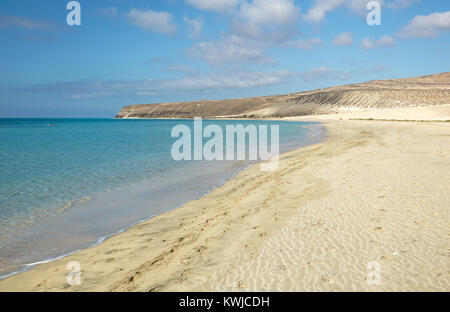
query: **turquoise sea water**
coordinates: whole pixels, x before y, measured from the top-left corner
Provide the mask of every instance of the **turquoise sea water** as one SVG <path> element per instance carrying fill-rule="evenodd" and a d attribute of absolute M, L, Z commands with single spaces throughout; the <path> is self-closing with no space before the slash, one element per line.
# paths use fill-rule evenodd
<path fill-rule="evenodd" d="M 174 125 L 185 124 L 193 128 L 193 120 L 128 120 L 92 119 L 0 119 L 0 276 L 15 271 L 25 264 L 56 257 L 84 248 L 141 220 L 177 207 L 188 201 L 198 197 L 225 181 L 250 163 L 239 161 L 173 161 L 170 153 L 172 144 L 176 139 L 170 137 Z M 227 124 L 280 125 L 280 146 L 281 152 L 317 142 L 325 135 L 318 124 L 289 122 L 204 120 L 203 126 L 213 123 L 225 128 Z M 315 129 L 313 135 L 310 126 Z"/>

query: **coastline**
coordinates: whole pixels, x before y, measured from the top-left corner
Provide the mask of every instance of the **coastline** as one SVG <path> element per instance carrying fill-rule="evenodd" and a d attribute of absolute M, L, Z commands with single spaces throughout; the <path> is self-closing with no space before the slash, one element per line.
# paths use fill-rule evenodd
<path fill-rule="evenodd" d="M 49 263 L 41 264 L 26 272 L 15 275 L 0 281 L 0 291 L 189 291 L 230 290 L 234 291 L 271 290 L 425 290 L 450 291 L 448 265 L 448 233 L 449 213 L 446 208 L 450 202 L 450 187 L 446 179 L 449 175 L 448 160 L 450 153 L 448 123 L 401 123 L 382 121 L 339 120 L 339 115 L 331 120 L 324 116 L 291 118 L 290 120 L 325 121 L 329 136 L 324 142 L 300 148 L 281 155 L 279 170 L 272 173 L 261 172 L 258 165 L 253 165 L 210 193 L 179 208 L 136 225 L 96 246 Z M 384 268 L 383 283 L 379 286 L 368 286 L 365 280 L 367 261 L 379 261 Z M 69 287 L 66 282 L 68 261 L 78 261 L 81 265 L 82 285 Z"/>
<path fill-rule="evenodd" d="M 36 242 L 22 253 L 30 256 L 25 261 L 13 263 L 8 269 L 8 256 L 15 253 L 13 244 L 11 249 L 3 248 L 0 256 L 2 264 L 7 266 L 0 269 L 0 280 L 28 271 L 37 265 L 61 259 L 78 252 L 95 246 L 107 239 L 155 216 L 181 207 L 190 201 L 198 199 L 210 193 L 215 188 L 219 187 L 256 161 L 228 161 L 226 162 L 208 162 L 196 165 L 192 163 L 186 166 L 176 175 L 168 175 L 161 178 L 147 178 L 124 186 L 113 192 L 107 192 L 83 201 L 82 205 L 69 210 L 63 215 L 58 212 L 56 215 L 32 224 L 24 232 L 29 236 L 23 237 L 16 235 L 20 241 L 29 241 Z M 288 121 L 283 121 L 276 124 L 288 124 L 290 128 L 309 128 L 308 132 L 299 136 L 287 135 L 280 145 L 281 153 L 321 141 L 326 135 L 322 134 L 323 128 L 318 122 L 311 123 Z M 52 241 L 38 238 L 44 236 L 40 233 L 49 231 L 56 233 L 64 233 L 64 238 L 81 236 L 85 239 L 80 243 L 75 240 L 65 241 L 59 236 Z M 39 245 L 51 244 L 64 246 L 44 254 L 39 252 Z M 83 224 L 81 233 L 76 232 L 78 228 L 72 225 Z M 101 233 L 98 229 L 108 223 L 109 228 L 105 228 Z M 101 222 L 96 221 L 96 216 L 103 218 Z M 185 185 L 190 185 L 184 190 Z M 93 220 L 90 224 L 88 220 Z"/>

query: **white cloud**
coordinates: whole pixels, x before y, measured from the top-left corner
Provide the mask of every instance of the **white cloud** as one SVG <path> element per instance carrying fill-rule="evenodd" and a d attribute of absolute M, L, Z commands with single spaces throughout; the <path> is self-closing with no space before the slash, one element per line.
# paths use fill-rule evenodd
<path fill-rule="evenodd" d="M 119 81 L 89 80 L 68 81 L 64 82 L 60 81 L 52 83 L 38 84 L 19 89 L 19 91 L 24 92 L 51 94 L 55 94 L 71 100 L 93 99 L 124 96 L 126 97 L 135 95 L 146 96 L 173 97 L 175 89 L 178 94 L 194 92 L 197 94 L 206 93 L 212 90 L 239 89 L 246 89 L 276 85 L 297 79 L 306 83 L 321 80 L 344 80 L 349 78 L 349 74 L 324 66 L 315 68 L 302 72 L 294 72 L 282 70 L 270 72 L 240 71 L 231 70 L 212 73 L 197 73 L 189 74 L 178 78 L 156 79 L 126 80 Z"/>
<path fill-rule="evenodd" d="M 305 19 L 310 22 L 318 23 L 322 21 L 325 17 L 327 13 L 335 9 L 340 6 L 343 2 L 345 0 L 315 0 L 312 6 L 305 15 Z"/>
<path fill-rule="evenodd" d="M 311 39 L 301 40 L 291 41 L 286 44 L 289 46 L 291 46 L 299 49 L 308 51 L 315 50 L 315 49 L 323 44 L 323 40 L 319 38 L 309 38 Z"/>
<path fill-rule="evenodd" d="M 368 38 L 364 38 L 361 43 L 361 47 L 366 51 L 371 50 L 375 48 L 375 44 L 373 40 L 374 39 Z"/>
<path fill-rule="evenodd" d="M 197 8 L 197 9 L 204 10 L 215 11 L 220 12 L 228 10 L 236 7 L 242 0 L 185 0 L 187 3 Z"/>
<path fill-rule="evenodd" d="M 267 73 L 263 72 L 237 72 L 213 74 L 203 74 L 180 78 L 178 79 L 166 80 L 158 82 L 158 88 L 166 89 L 199 90 L 214 88 L 214 89 L 235 88 L 251 88 L 278 84 L 293 76 L 293 73 L 286 71 L 279 71 L 275 72 L 271 72 Z"/>
<path fill-rule="evenodd" d="M 90 99 L 96 99 L 108 97 L 113 96 L 114 94 L 110 92 L 94 92 L 92 93 L 75 93 L 63 94 L 63 97 L 71 100 Z"/>
<path fill-rule="evenodd" d="M 383 36 L 376 41 L 375 41 L 371 38 L 364 38 L 361 43 L 361 47 L 365 50 L 367 51 L 372 50 L 378 47 L 392 47 L 396 46 L 396 42 L 395 39 L 387 35 L 383 35 Z"/>
<path fill-rule="evenodd" d="M 450 31 L 450 10 L 445 12 L 436 12 L 426 16 L 420 15 L 415 16 L 408 25 L 402 28 L 397 34 L 400 37 L 430 38 L 439 36 L 441 32 Z"/>
<path fill-rule="evenodd" d="M 373 0 L 345 0 L 344 2 L 349 9 L 361 15 L 365 15 L 369 12 L 367 9 L 367 4 Z M 381 0 L 376 0 L 381 4 L 379 5 L 383 5 L 385 1 Z"/>
<path fill-rule="evenodd" d="M 352 33 L 348 32 L 344 32 L 339 34 L 332 40 L 332 44 L 334 45 L 341 46 L 349 46 L 353 44 L 353 37 Z"/>
<path fill-rule="evenodd" d="M 397 44 L 396 43 L 395 39 L 389 36 L 385 35 L 378 40 L 377 41 L 377 45 L 380 46 L 384 46 L 393 47 Z"/>
<path fill-rule="evenodd" d="M 422 2 L 420 1 L 422 0 L 394 0 L 390 2 L 389 2 L 387 6 L 393 9 L 404 8 L 408 7 L 414 3 Z"/>
<path fill-rule="evenodd" d="M 166 12 L 159 12 L 151 10 L 142 11 L 132 8 L 126 15 L 129 21 L 136 26 L 157 33 L 161 33 L 167 35 L 172 35 L 176 32 L 177 26 L 173 20 L 172 15 Z"/>
<path fill-rule="evenodd" d="M 239 9 L 232 20 L 230 26 L 232 34 L 254 40 L 258 40 L 266 45 L 273 44 L 284 44 L 291 38 L 300 34 L 297 25 L 300 15 L 300 8 L 294 4 L 294 0 L 254 0 L 250 2 L 244 2 Z"/>
<path fill-rule="evenodd" d="M 186 16 L 184 16 L 184 19 L 185 23 L 189 25 L 190 29 L 190 31 L 189 36 L 192 38 L 197 39 L 200 37 L 203 26 L 203 21 L 200 20 L 190 19 Z"/>
<path fill-rule="evenodd" d="M 295 36 L 300 35 L 300 31 L 298 29 L 295 24 L 287 25 L 263 25 L 252 22 L 246 20 L 238 19 L 234 19 L 231 23 L 230 27 L 232 34 L 240 37 L 244 37 L 249 39 L 256 40 L 267 45 L 272 44 L 281 44 L 285 43 Z"/>
<path fill-rule="evenodd" d="M 367 14 L 367 4 L 372 0 L 315 0 L 310 8 L 304 16 L 305 20 L 309 22 L 316 23 L 322 22 L 325 18 L 327 13 L 335 10 L 341 6 L 344 6 L 348 9 L 361 15 Z M 377 0 L 382 5 L 384 4 L 384 0 Z"/>
<path fill-rule="evenodd" d="M 366 16 L 369 11 L 367 9 L 367 5 L 371 0 L 314 0 L 313 4 L 304 16 L 305 20 L 314 23 L 318 23 L 322 22 L 326 18 L 326 14 L 337 9 L 342 6 L 352 11 L 357 13 L 362 16 Z M 420 2 L 422 0 L 392 0 L 387 3 L 387 7 L 392 9 L 396 9 L 405 8 L 416 2 Z M 381 6 L 385 6 L 385 0 L 378 0 Z"/>
<path fill-rule="evenodd" d="M 230 72 L 208 73 L 201 74 L 197 73 L 178 78 L 160 79 L 151 79 L 119 81 L 85 80 L 39 84 L 20 89 L 21 92 L 56 94 L 68 99 L 75 100 L 135 95 L 150 96 L 173 96 L 174 89 L 178 92 L 206 92 L 212 89 L 243 89 L 274 85 L 283 83 L 298 74 L 287 71 L 263 72 L 243 71 L 228 71 Z"/>
<path fill-rule="evenodd" d="M 295 35 L 299 34 L 296 23 L 300 16 L 299 14 L 300 8 L 295 5 L 294 0 L 249 0 L 242 3 L 232 16 L 230 27 L 231 33 L 224 33 L 221 38 L 215 40 L 195 43 L 186 53 L 190 57 L 203 60 L 210 64 L 217 65 L 222 65 L 226 63 L 254 63 L 266 65 L 276 65 L 278 63 L 264 54 L 271 46 L 285 44 Z M 319 43 L 312 41 L 310 42 L 298 42 L 299 48 L 310 49 Z"/>
<path fill-rule="evenodd" d="M 300 8 L 295 5 L 294 0 L 253 0 L 252 3 L 245 2 L 241 5 L 239 14 L 242 18 L 247 20 L 251 23 L 264 24 L 270 24 L 283 25 L 295 23 L 299 17 Z"/>
<path fill-rule="evenodd" d="M 235 35 L 227 35 L 215 41 L 209 41 L 196 43 L 187 51 L 187 55 L 194 58 L 201 59 L 209 63 L 209 64 L 218 65 L 230 62 L 251 62 L 268 65 L 276 65 L 275 61 L 266 57 L 263 53 L 265 49 L 265 45 L 253 40 L 251 40 Z"/>
<path fill-rule="evenodd" d="M 137 95 L 142 96 L 153 96 L 158 95 L 154 92 L 144 91 L 140 91 L 136 92 Z"/>

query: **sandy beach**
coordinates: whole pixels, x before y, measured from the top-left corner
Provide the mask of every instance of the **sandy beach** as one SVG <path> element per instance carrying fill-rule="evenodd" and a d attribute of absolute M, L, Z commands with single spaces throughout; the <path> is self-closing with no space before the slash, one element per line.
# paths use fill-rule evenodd
<path fill-rule="evenodd" d="M 170 310 L 282 310 L 282 306 L 305 308 L 304 298 L 322 309 L 327 302 L 335 308 L 339 300 L 321 300 L 324 293 L 389 293 L 406 292 L 420 300 L 416 292 L 450 292 L 450 1 L 392 0 L 282 0 L 38 1 L 0 1 L 0 165 L 0 292 L 11 298 L 16 293 L 110 293 L 145 292 L 148 307 L 162 306 Z M 399 299 L 398 306 L 414 302 Z M 394 306 L 380 299 L 378 305 Z M 346 299 L 345 306 L 358 306 Z M 121 301 L 130 307 L 135 301 Z"/>
<path fill-rule="evenodd" d="M 407 109 L 393 111 L 359 112 L 355 114 L 293 118 L 324 121 L 330 137 L 324 142 L 282 154 L 278 171 L 262 172 L 259 165 L 254 165 L 205 197 L 191 202 L 180 208 L 153 218 L 107 240 L 99 245 L 56 261 L 39 265 L 28 271 L 0 281 L 0 291 L 450 291 L 450 123 L 437 120 L 450 120 L 449 105 Z M 66 281 L 69 261 L 78 261 L 81 266 L 81 286 L 69 286 Z M 368 266 L 372 261 L 379 264 L 381 276 L 379 285 L 367 284 Z M 429 120 L 433 122 L 358 120 L 370 119 Z"/>

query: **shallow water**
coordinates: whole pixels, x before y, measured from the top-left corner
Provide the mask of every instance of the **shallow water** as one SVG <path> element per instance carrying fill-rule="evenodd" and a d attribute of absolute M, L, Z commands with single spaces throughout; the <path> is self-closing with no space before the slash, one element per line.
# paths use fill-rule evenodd
<path fill-rule="evenodd" d="M 175 125 L 184 124 L 193 129 L 193 120 L 126 120 L 92 119 L 0 119 L 0 276 L 28 267 L 23 265 L 57 257 L 95 244 L 107 237 L 142 220 L 178 207 L 190 200 L 200 197 L 210 190 L 220 185 L 252 162 L 246 161 L 174 161 L 171 156 L 171 147 L 176 138 L 171 138 L 171 130 Z M 225 130 L 225 125 L 280 125 L 280 151 L 284 152 L 294 148 L 318 142 L 325 136 L 325 129 L 316 123 L 253 121 L 203 120 L 203 125 L 216 124 Z"/>

